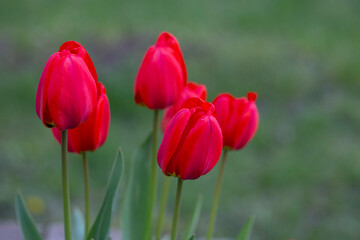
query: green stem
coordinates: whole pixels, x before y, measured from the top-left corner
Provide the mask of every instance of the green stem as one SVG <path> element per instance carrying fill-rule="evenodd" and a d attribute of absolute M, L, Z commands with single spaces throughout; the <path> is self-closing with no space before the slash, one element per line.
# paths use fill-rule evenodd
<path fill-rule="evenodd" d="M 171 178 L 166 176 L 164 182 L 163 190 L 161 198 L 160 208 L 159 213 L 157 226 L 156 237 L 157 240 L 160 240 L 162 232 L 163 222 L 164 215 L 166 207 L 166 205 L 169 193 Z"/>
<path fill-rule="evenodd" d="M 90 207 L 89 188 L 89 170 L 86 152 L 85 150 L 83 153 L 82 151 L 83 163 L 84 178 L 84 182 L 85 206 L 85 236 L 87 236 L 89 230 L 90 220 Z"/>
<path fill-rule="evenodd" d="M 223 154 L 220 170 L 218 177 L 216 186 L 215 193 L 212 206 L 210 221 L 208 231 L 207 240 L 211 240 L 213 236 L 214 228 L 216 217 L 217 210 L 221 187 L 223 176 L 226 160 L 228 150 L 226 149 L 224 149 Z"/>
<path fill-rule="evenodd" d="M 152 155 L 151 170 L 150 189 L 149 204 L 147 217 L 145 238 L 147 239 L 151 239 L 153 222 L 153 211 L 155 203 L 156 197 L 156 165 L 157 143 L 158 121 L 159 110 L 154 110 L 153 132 L 153 136 L 152 143 L 153 141 L 152 150 Z"/>
<path fill-rule="evenodd" d="M 61 148 L 62 170 L 62 176 L 63 198 L 64 220 L 64 228 L 65 240 L 71 240 L 71 216 L 70 207 L 69 186 L 68 178 L 67 153 L 67 131 L 65 130 L 61 132 Z"/>
<path fill-rule="evenodd" d="M 182 190 L 182 186 L 183 180 L 180 178 L 178 178 L 177 191 L 176 195 L 176 199 L 174 211 L 173 218 L 172 227 L 171 236 L 171 240 L 176 240 L 177 225 L 179 212 L 180 206 L 181 196 Z"/>

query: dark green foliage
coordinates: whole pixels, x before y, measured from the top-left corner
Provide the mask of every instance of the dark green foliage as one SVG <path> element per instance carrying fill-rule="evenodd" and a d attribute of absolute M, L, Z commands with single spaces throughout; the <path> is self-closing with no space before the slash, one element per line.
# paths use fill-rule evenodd
<path fill-rule="evenodd" d="M 19 225 L 21 229 L 24 240 L 42 240 L 42 238 L 24 202 L 23 199 L 19 193 L 17 193 L 15 201 L 15 206 L 16 214 Z"/>
<path fill-rule="evenodd" d="M 110 231 L 112 224 L 113 216 L 115 212 L 119 189 L 121 182 L 123 174 L 124 168 L 124 160 L 123 155 L 121 149 L 119 149 L 116 156 L 110 175 L 106 193 L 102 204 L 99 212 L 96 219 L 87 235 L 87 240 L 103 240 L 108 239 Z"/>
<path fill-rule="evenodd" d="M 255 218 L 254 216 L 251 216 L 246 222 L 237 238 L 237 240 L 250 240 L 251 238 L 252 229 L 254 224 Z"/>
<path fill-rule="evenodd" d="M 150 178 L 149 173 L 151 158 L 152 134 L 150 134 L 139 148 L 133 159 L 129 173 L 124 203 L 121 210 L 122 214 L 122 222 L 121 226 L 122 232 L 122 239 L 126 240 L 137 239 L 149 239 L 149 236 L 145 236 L 146 232 L 147 224 L 146 222 L 149 204 L 149 180 Z"/>

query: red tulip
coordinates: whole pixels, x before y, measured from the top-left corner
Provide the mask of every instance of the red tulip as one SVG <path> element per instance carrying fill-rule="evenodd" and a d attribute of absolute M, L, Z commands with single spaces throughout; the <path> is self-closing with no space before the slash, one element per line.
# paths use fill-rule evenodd
<path fill-rule="evenodd" d="M 203 100 L 204 100 L 205 102 L 207 93 L 205 85 L 202 85 L 191 82 L 189 82 L 183 90 L 180 96 L 176 102 L 171 106 L 165 109 L 165 110 L 161 125 L 162 130 L 165 131 L 166 128 L 171 119 L 177 112 L 185 101 L 190 98 L 194 97 L 198 97 Z"/>
<path fill-rule="evenodd" d="M 99 82 L 97 84 L 99 94 L 95 110 L 89 118 L 85 122 L 81 124 L 77 127 L 73 129 L 68 130 L 68 151 L 80 153 L 84 151 L 95 151 L 99 147 L 103 145 L 107 137 L 109 127 L 110 119 L 110 112 L 109 103 L 104 86 Z M 52 130 L 54 136 L 60 144 L 61 141 L 61 134 L 59 130 L 55 126 Z"/>
<path fill-rule="evenodd" d="M 74 41 L 68 41 L 61 46 L 58 52 L 52 54 L 46 63 L 39 82 L 36 98 L 36 110 L 37 114 L 45 126 L 50 127 L 56 126 L 59 130 L 71 129 L 76 127 L 90 116 L 95 108 L 97 95 L 96 85 L 97 79 L 95 68 L 89 56 L 84 48 L 78 43 Z"/>
<path fill-rule="evenodd" d="M 158 163 L 164 174 L 179 177 L 184 180 L 189 179 L 195 179 L 209 172 L 216 164 L 221 154 L 222 148 L 222 136 L 220 127 L 216 119 L 215 108 L 212 104 L 204 101 L 198 98 L 191 98 L 186 100 L 182 107 L 171 120 L 165 131 L 163 139 L 159 149 L 157 157 Z"/>
<path fill-rule="evenodd" d="M 245 97 L 239 98 L 235 98 L 231 95 L 226 93 L 221 94 L 214 99 L 213 103 L 216 109 L 217 113 L 217 119 L 221 127 L 223 136 L 223 141 L 224 146 L 237 150 L 242 148 L 251 140 L 255 133 L 257 129 L 259 120 L 258 111 L 255 102 L 257 94 L 250 91 L 247 95 L 247 100 Z"/>
<path fill-rule="evenodd" d="M 141 64 L 136 78 L 134 87 L 135 101 L 138 104 L 143 104 L 152 109 L 163 109 L 175 103 L 186 84 L 187 78 L 187 74 L 185 64 L 177 39 L 169 33 L 163 31 L 160 35 L 155 45 L 151 46 L 147 51 Z"/>

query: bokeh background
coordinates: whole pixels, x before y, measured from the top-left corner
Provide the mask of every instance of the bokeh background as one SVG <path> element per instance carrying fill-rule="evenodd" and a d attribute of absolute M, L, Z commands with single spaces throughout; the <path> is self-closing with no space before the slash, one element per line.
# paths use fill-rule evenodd
<path fill-rule="evenodd" d="M 152 1 L 78 1 L 2 0 L 0 5 L 0 222 L 15 220 L 13 203 L 15 192 L 20 189 L 26 197 L 42 199 L 45 209 L 34 217 L 41 225 L 62 220 L 61 187 L 59 145 L 37 117 L 34 106 L 37 85 L 46 60 L 66 40 L 77 40 L 87 49 L 96 67 L 99 79 L 107 87 L 112 116 L 109 136 L 105 146 L 89 155 L 91 177 L 93 217 L 100 205 L 113 159 L 118 146 L 122 147 L 127 161 L 131 161 L 134 151 L 151 130 L 153 112 L 138 106 L 133 102 L 133 81 L 144 53 L 162 31 L 169 31 L 177 37 L 182 48 L 188 71 L 189 80 L 207 85 L 209 102 L 218 94 L 225 91 L 237 96 L 243 96 L 249 91 L 256 91 L 258 95 L 257 103 L 260 114 L 260 125 L 256 136 L 244 150 L 229 153 L 216 227 L 216 236 L 235 237 L 250 214 L 256 214 L 253 239 L 360 239 L 360 61 L 360 2 L 356 0 L 257 0 L 219 1 L 215 0 L 181 1 L 156 0 Z M 212 172 L 196 181 L 185 182 L 180 226 L 181 230 L 190 216 L 199 191 L 204 195 L 204 207 L 196 235 L 205 236 L 215 184 L 219 165 Z M 82 208 L 82 172 L 80 156 L 72 154 L 70 160 L 71 195 L 73 205 Z M 167 218 L 171 217 L 175 184 L 173 183 Z M 115 227 L 119 228 L 119 210 L 116 216 Z"/>

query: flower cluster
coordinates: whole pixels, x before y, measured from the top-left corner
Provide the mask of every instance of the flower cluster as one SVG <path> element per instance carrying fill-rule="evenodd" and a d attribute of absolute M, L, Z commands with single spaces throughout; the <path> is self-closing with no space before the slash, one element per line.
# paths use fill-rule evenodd
<path fill-rule="evenodd" d="M 192 82 L 186 84 L 187 78 L 186 69 L 178 41 L 170 34 L 165 32 L 160 35 L 155 46 L 151 46 L 146 53 L 135 80 L 135 102 L 151 109 L 166 109 L 161 125 L 164 135 L 157 156 L 158 164 L 166 176 L 173 176 L 178 178 L 178 185 L 171 238 L 172 240 L 176 239 L 176 223 L 180 205 L 182 180 L 196 179 L 212 170 L 219 160 L 223 147 L 225 151 L 214 198 L 212 214 L 210 220 L 208 235 L 208 240 L 212 238 L 213 230 L 215 222 L 216 212 L 226 155 L 226 150 L 238 150 L 244 147 L 252 138 L 257 130 L 259 118 L 255 102 L 257 94 L 249 91 L 246 98 L 236 98 L 228 93 L 223 93 L 216 97 L 212 103 L 206 101 L 206 87 Z M 163 191 L 166 195 L 166 187 Z"/>
<path fill-rule="evenodd" d="M 135 102 L 154 111 L 154 119 L 152 163 L 149 176 L 140 186 L 149 186 L 148 202 L 143 205 L 148 208 L 141 213 L 141 222 L 144 218 L 143 228 L 133 227 L 124 223 L 124 235 L 128 233 L 126 226 L 140 234 L 142 239 L 151 239 L 153 215 L 156 196 L 156 165 L 158 165 L 168 180 L 170 175 L 178 179 L 176 199 L 171 236 L 172 240 L 176 239 L 177 220 L 179 214 L 182 184 L 184 180 L 193 180 L 210 172 L 218 162 L 223 151 L 223 159 L 215 192 L 212 212 L 209 225 L 208 240 L 212 238 L 219 195 L 227 151 L 242 149 L 254 136 L 258 128 L 259 116 L 256 104 L 257 93 L 249 92 L 246 97 L 236 98 L 228 93 L 221 93 L 211 102 L 206 101 L 207 91 L 205 85 L 187 81 L 187 70 L 180 46 L 176 38 L 168 32 L 162 32 L 156 42 L 146 52 L 135 78 L 134 89 Z M 69 185 L 67 169 L 67 151 L 82 154 L 84 167 L 85 217 L 85 228 L 83 236 L 78 239 L 108 239 L 118 189 L 121 181 L 119 164 L 116 158 L 105 199 L 93 227 L 89 229 L 90 218 L 89 201 L 89 177 L 86 152 L 94 151 L 104 144 L 108 135 L 110 120 L 109 100 L 104 86 L 98 79 L 94 65 L 85 48 L 75 41 L 67 41 L 47 60 L 39 82 L 36 97 L 36 113 L 44 125 L 52 130 L 53 136 L 61 145 L 65 240 L 71 240 L 71 222 Z M 17 212 L 21 223 L 27 222 L 32 230 L 23 229 L 25 239 L 41 239 L 26 210 L 21 212 L 23 208 L 20 197 L 17 202 Z M 158 222 L 156 238 L 160 240 L 162 232 L 162 217 L 165 207 L 169 184 L 164 184 L 163 199 Z M 163 137 L 157 152 L 158 110 L 164 110 L 161 126 Z M 136 186 L 135 198 L 143 191 Z M 132 211 L 137 214 L 136 206 Z M 136 225 L 140 221 L 134 221 Z"/>
<path fill-rule="evenodd" d="M 209 172 L 216 164 L 221 154 L 223 146 L 235 150 L 243 148 L 253 137 L 257 129 L 259 117 L 255 102 L 257 93 L 249 92 L 247 98 L 236 98 L 227 93 L 223 93 L 214 99 L 213 103 L 205 102 L 207 94 L 205 86 L 190 82 L 186 85 L 187 78 L 184 60 L 177 39 L 169 33 L 163 32 L 159 37 L 155 46 L 151 46 L 146 52 L 135 81 L 135 102 L 151 109 L 165 109 L 164 115 L 161 126 L 165 133 L 158 154 L 158 162 L 164 174 L 187 179 L 195 179 Z"/>

